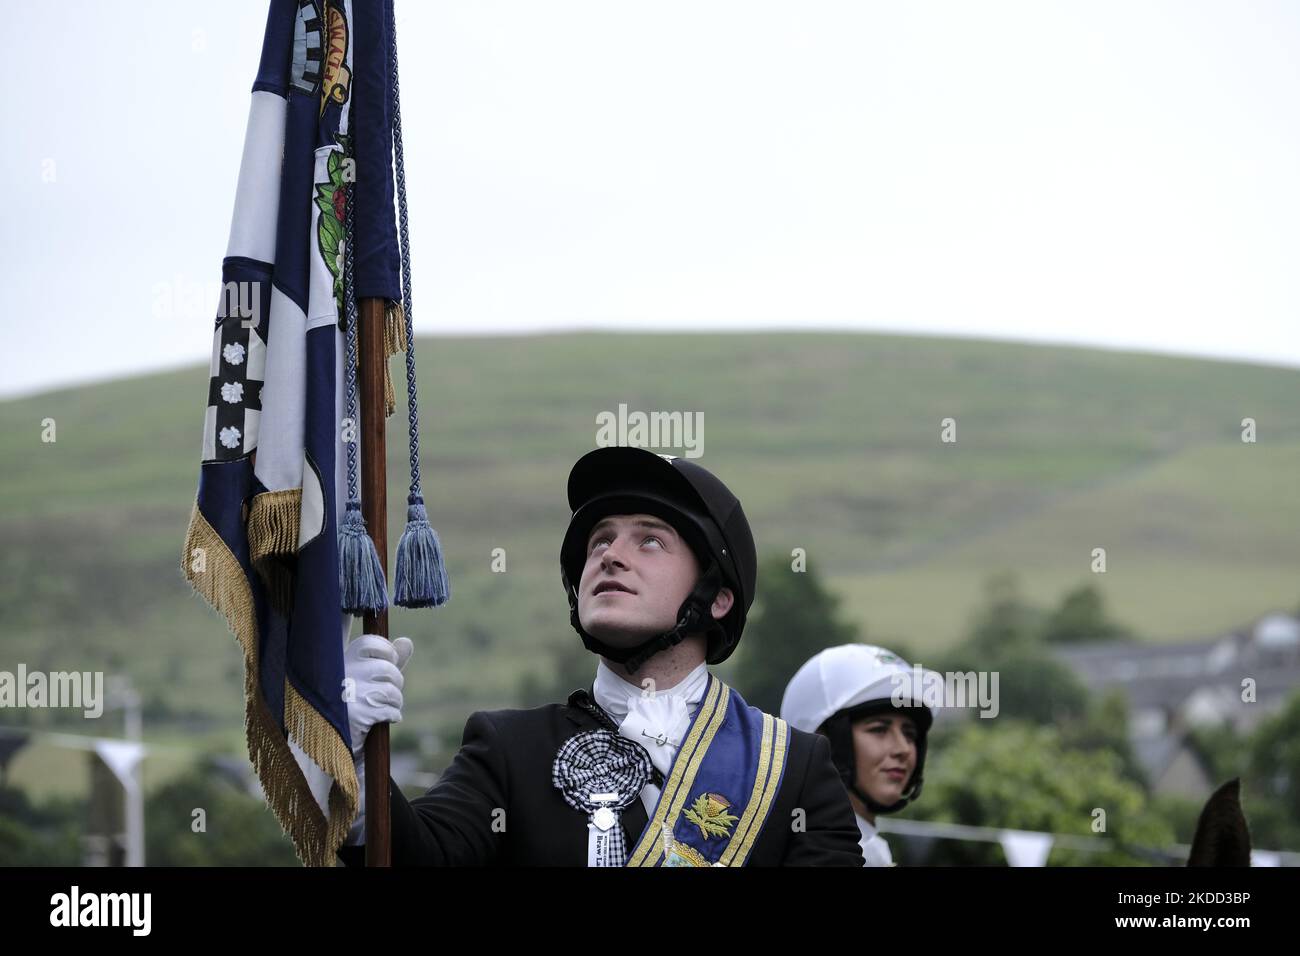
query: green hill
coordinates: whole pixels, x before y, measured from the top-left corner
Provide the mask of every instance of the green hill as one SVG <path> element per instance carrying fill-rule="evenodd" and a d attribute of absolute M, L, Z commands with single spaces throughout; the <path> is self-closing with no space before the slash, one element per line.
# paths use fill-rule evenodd
<path fill-rule="evenodd" d="M 1208 635 L 1300 602 L 1300 370 L 1086 349 L 867 334 L 586 334 L 420 340 L 423 466 L 430 512 L 449 556 L 454 599 L 440 611 L 393 611 L 392 628 L 418 644 L 407 682 L 408 725 L 455 734 L 471 709 L 514 704 L 521 677 L 551 678 L 556 653 L 575 643 L 559 582 L 558 547 L 568 514 L 563 490 L 568 468 L 595 443 L 597 412 L 619 408 L 704 413 L 704 458 L 742 497 L 763 554 L 803 547 L 872 641 L 902 640 L 924 654 L 956 640 L 992 571 L 1015 571 L 1027 598 L 1048 605 L 1077 583 L 1097 583 L 1116 618 L 1151 640 Z M 147 726 L 160 730 L 194 723 L 237 745 L 242 733 L 238 648 L 221 619 L 188 590 L 177 564 L 197 481 L 207 367 L 183 370 L 0 402 L 0 620 L 0 669 L 109 669 L 129 672 L 149 703 Z M 406 478 L 405 415 L 389 420 L 391 541 L 400 533 Z M 505 575 L 490 572 L 491 552 L 499 546 L 508 555 Z M 957 443 L 940 442 L 940 421 L 957 420 Z M 1107 549 L 1106 574 L 1088 570 L 1096 546 Z M 1258 442 L 1239 439 L 1245 416 L 1257 420 Z M 57 442 L 41 443 L 41 420 L 57 422 Z"/>

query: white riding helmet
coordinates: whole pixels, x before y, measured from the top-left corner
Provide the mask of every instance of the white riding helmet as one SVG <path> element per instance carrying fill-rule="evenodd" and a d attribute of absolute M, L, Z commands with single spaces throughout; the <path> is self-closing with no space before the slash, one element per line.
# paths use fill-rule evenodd
<path fill-rule="evenodd" d="M 926 738 L 933 719 L 932 709 L 924 702 L 923 683 L 927 672 L 913 667 L 886 649 L 874 645 L 850 644 L 827 648 L 808 660 L 796 673 L 788 685 L 781 704 L 781 716 L 791 727 L 808 732 L 823 732 L 831 741 L 832 757 L 847 788 L 855 792 L 873 812 L 894 812 L 920 796 L 926 751 Z M 905 710 L 917 724 L 917 762 L 902 799 L 891 806 L 881 805 L 857 788 L 851 721 L 873 713 L 887 712 L 897 709 Z"/>

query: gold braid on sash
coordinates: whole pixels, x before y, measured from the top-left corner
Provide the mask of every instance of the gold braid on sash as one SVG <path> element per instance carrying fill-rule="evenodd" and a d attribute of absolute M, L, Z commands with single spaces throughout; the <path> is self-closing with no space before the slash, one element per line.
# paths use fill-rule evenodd
<path fill-rule="evenodd" d="M 676 758 L 669 777 L 665 784 L 653 817 L 648 823 L 638 845 L 628 861 L 627 866 L 655 866 L 664 854 L 660 836 L 667 822 L 676 819 L 692 785 L 700 763 L 725 715 L 731 691 L 719 680 L 712 678 L 696 719 Z"/>
<path fill-rule="evenodd" d="M 713 678 L 694 724 L 678 755 L 654 813 L 628 862 L 628 866 L 660 866 L 664 860 L 665 844 L 670 841 L 673 827 L 690 793 L 703 760 L 725 718 L 731 695 L 730 687 Z M 734 834 L 716 865 L 744 866 L 769 814 L 780 784 L 788 749 L 788 724 L 783 720 L 765 713 L 753 788 Z M 699 865 L 707 865 L 691 847 L 676 844 L 676 851 Z"/>
<path fill-rule="evenodd" d="M 718 862 L 727 866 L 742 866 L 746 862 L 755 841 L 768 815 L 780 782 L 788 747 L 788 725 L 784 720 L 765 714 L 759 767 L 755 779 L 755 788 L 736 833 Z"/>

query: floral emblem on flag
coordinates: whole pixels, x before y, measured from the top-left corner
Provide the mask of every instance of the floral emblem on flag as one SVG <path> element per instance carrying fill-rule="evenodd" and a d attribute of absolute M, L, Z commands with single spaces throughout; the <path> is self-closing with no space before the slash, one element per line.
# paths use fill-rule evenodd
<path fill-rule="evenodd" d="M 343 157 L 348 148 L 347 136 L 341 135 L 335 137 L 343 149 L 330 152 L 327 162 L 328 182 L 317 184 L 316 203 L 319 209 L 317 240 L 319 251 L 334 279 L 333 291 L 339 316 L 344 315 L 343 290 L 343 255 L 344 225 L 346 210 L 346 194 Z"/>

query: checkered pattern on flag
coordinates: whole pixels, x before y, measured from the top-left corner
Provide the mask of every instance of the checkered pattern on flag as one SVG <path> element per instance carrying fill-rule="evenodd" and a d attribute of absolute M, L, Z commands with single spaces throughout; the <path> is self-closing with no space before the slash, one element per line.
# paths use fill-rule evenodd
<path fill-rule="evenodd" d="M 349 137 L 366 133 L 349 127 L 355 101 L 385 100 L 388 54 L 384 0 L 360 4 L 354 21 L 352 0 L 272 0 L 249 114 L 213 341 L 198 490 L 181 561 L 186 578 L 228 622 L 244 653 L 248 750 L 269 804 L 307 865 L 331 865 L 357 811 L 358 790 L 343 696 L 343 649 L 352 619 L 340 612 L 337 526 L 345 500 L 343 429 L 342 240 Z M 387 210 L 373 209 L 374 236 L 356 235 L 356 251 L 382 267 L 393 216 L 390 198 Z M 356 294 L 400 299 L 394 260 L 391 269 Z M 383 127 L 387 116 L 379 109 L 370 123 Z"/>

